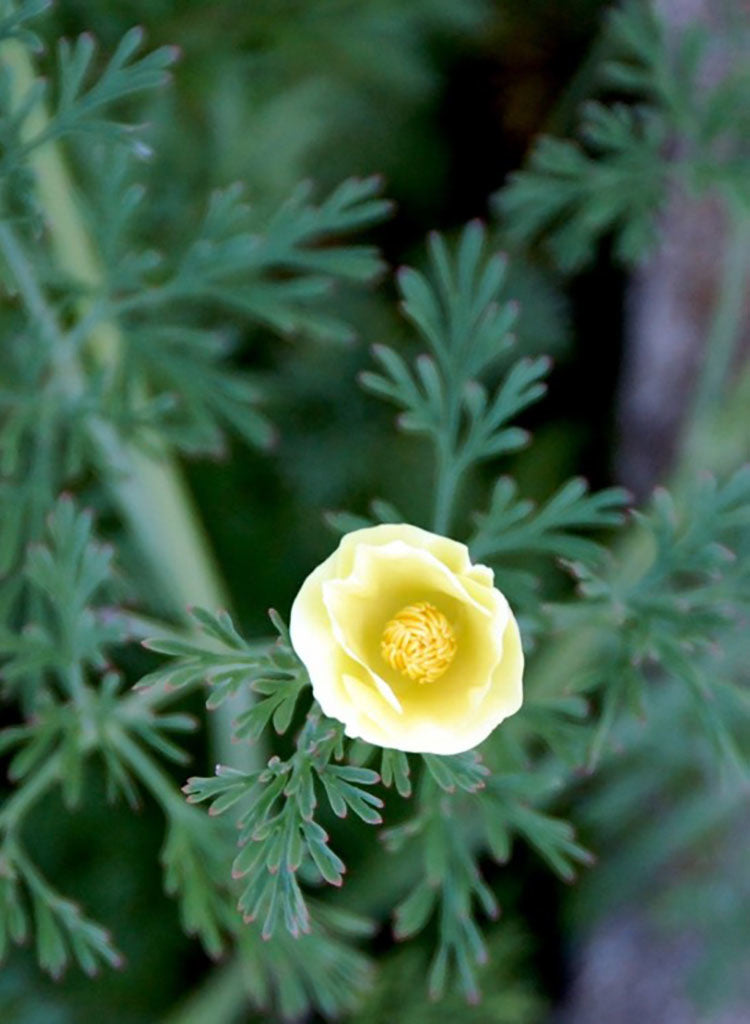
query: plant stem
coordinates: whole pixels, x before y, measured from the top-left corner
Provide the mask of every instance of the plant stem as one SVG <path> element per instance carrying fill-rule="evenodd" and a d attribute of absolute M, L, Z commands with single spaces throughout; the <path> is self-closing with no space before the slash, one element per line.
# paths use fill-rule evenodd
<path fill-rule="evenodd" d="M 14 791 L 13 795 L 5 802 L 0 813 L 0 825 L 7 833 L 11 832 L 21 821 L 30 808 L 42 797 L 47 790 L 58 782 L 60 778 L 62 759 L 60 753 L 56 753 L 46 759 L 41 768 Z"/>
<path fill-rule="evenodd" d="M 95 431 L 101 471 L 151 567 L 159 589 L 177 616 L 185 619 L 187 607 L 195 603 L 213 610 L 228 605 L 227 595 L 212 558 L 207 539 L 177 464 L 164 444 L 155 446 L 152 454 L 123 442 L 111 428 L 99 421 Z M 58 145 L 48 142 L 31 152 L 29 158 L 49 232 L 51 247 L 60 265 L 82 284 L 94 290 L 101 285 L 104 275 L 76 201 L 75 189 Z M 253 767 L 261 754 L 248 745 L 231 745 L 231 721 L 249 700 L 244 694 L 239 700 L 222 706 L 211 716 L 216 756 L 225 763 L 244 768 Z M 87 334 L 87 350 L 97 367 L 110 377 L 116 373 L 123 341 L 117 322 L 100 320 Z M 36 79 L 26 48 L 12 39 L 3 46 L 4 64 L 11 71 L 13 93 L 19 103 Z M 24 131 L 29 139 L 44 129 L 50 120 L 40 101 L 25 120 Z M 64 368 L 71 386 L 81 391 L 85 383 L 84 370 L 70 357 L 57 358 L 57 365 Z M 90 301 L 82 298 L 77 307 L 81 320 L 90 312 Z M 42 314 L 36 301 L 38 322 L 50 329 L 49 316 Z M 27 264 L 27 276 L 34 273 Z"/>
<path fill-rule="evenodd" d="M 710 470 L 714 468 L 706 443 L 707 428 L 723 404 L 728 373 L 743 323 L 743 312 L 747 298 L 746 285 L 750 268 L 750 217 L 741 209 L 734 210 L 732 202 L 727 202 L 729 228 L 715 304 L 707 332 L 703 372 L 697 384 L 695 401 L 683 435 L 685 439 L 670 481 L 671 489 L 679 494 L 695 476 L 696 470 Z M 596 653 L 599 633 L 596 627 L 563 635 L 536 657 L 530 675 L 534 693 L 540 695 L 549 694 L 559 690 L 559 681 L 574 677 Z M 620 542 L 617 549 L 618 560 L 624 565 L 643 558 L 643 537 L 630 531 Z M 745 395 L 729 396 L 729 409 L 739 423 L 745 422 Z"/>
<path fill-rule="evenodd" d="M 750 268 L 750 217 L 740 205 L 727 201 L 729 228 L 717 298 L 707 335 L 703 371 L 698 380 L 687 436 L 687 456 L 691 455 L 696 446 L 700 452 L 707 425 L 719 409 L 739 337 L 743 314 L 747 300 L 747 285 Z"/>
<path fill-rule="evenodd" d="M 440 452 L 438 456 L 438 466 L 435 490 L 435 500 L 433 520 L 433 531 L 438 534 L 447 535 L 450 529 L 452 517 L 452 509 L 456 494 L 457 476 L 453 470 L 453 461 L 449 453 Z"/>
<path fill-rule="evenodd" d="M 436 476 L 433 521 L 433 532 L 448 536 L 452 524 L 453 508 L 462 471 L 456 452 L 461 412 L 461 392 L 464 382 L 460 377 L 456 366 L 455 370 L 445 382 L 448 392 L 445 430 L 440 434 L 436 454 Z"/>
<path fill-rule="evenodd" d="M 154 760 L 150 755 L 145 752 L 120 728 L 116 727 L 110 731 L 110 738 L 113 744 L 141 782 L 151 793 L 168 816 L 190 815 L 196 810 L 185 802 L 176 789 L 171 779 Z"/>
<path fill-rule="evenodd" d="M 245 1020 L 248 998 L 243 979 L 244 969 L 242 960 L 236 956 L 226 964 L 214 969 L 198 989 L 182 1004 L 161 1022 L 165 1024 L 234 1024 L 240 1019 Z"/>

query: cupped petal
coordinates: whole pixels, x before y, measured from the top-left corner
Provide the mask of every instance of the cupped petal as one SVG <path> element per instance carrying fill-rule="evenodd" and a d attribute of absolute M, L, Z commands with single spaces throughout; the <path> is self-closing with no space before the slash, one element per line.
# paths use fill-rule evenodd
<path fill-rule="evenodd" d="M 348 655 L 357 661 L 385 700 L 406 719 L 411 730 L 414 722 L 422 722 L 431 735 L 439 734 L 444 747 L 457 722 L 475 714 L 490 687 L 492 675 L 502 656 L 502 640 L 511 613 L 503 596 L 495 589 L 488 589 L 470 577 L 458 577 L 424 549 L 414 549 L 400 541 L 392 541 L 378 548 L 361 547 L 356 551 L 351 574 L 345 579 L 324 582 L 323 597 L 336 638 Z M 387 622 L 403 608 L 417 601 L 430 601 L 449 618 L 457 639 L 457 655 L 441 679 L 423 685 L 404 676 L 385 661 L 380 650 L 380 640 Z M 404 723 L 393 727 L 403 732 Z M 399 746 L 393 735 L 390 745 Z"/>
<path fill-rule="evenodd" d="M 323 598 L 337 640 L 350 656 L 371 673 L 375 684 L 385 698 L 397 708 L 406 701 L 424 706 L 441 704 L 450 715 L 458 694 L 450 691 L 465 688 L 465 678 L 486 681 L 499 653 L 502 634 L 508 612 L 507 605 L 497 592 L 483 588 L 471 579 L 462 579 L 426 550 L 413 548 L 401 541 L 392 541 L 380 547 L 360 546 L 355 555 L 351 573 L 345 579 L 327 580 L 322 584 Z M 458 652 L 455 662 L 438 682 L 429 684 L 429 695 L 420 684 L 403 676 L 384 659 L 380 649 L 380 642 L 387 623 L 405 607 L 423 601 L 435 604 L 450 621 L 457 639 Z M 451 696 L 447 706 L 444 696 Z"/>
<path fill-rule="evenodd" d="M 325 713 L 333 717 L 339 717 L 336 709 L 346 697 L 341 681 L 341 676 L 346 664 L 345 655 L 332 630 L 330 618 L 322 598 L 322 586 L 324 582 L 333 578 L 336 572 L 336 551 L 330 557 L 313 570 L 305 580 L 293 603 L 290 615 L 289 633 L 293 648 L 307 670 L 315 696 Z"/>
<path fill-rule="evenodd" d="M 416 601 L 445 600 L 471 605 L 482 615 L 489 617 L 494 610 L 494 599 L 471 579 L 464 580 L 429 551 L 412 547 L 401 540 L 393 540 L 381 546 L 360 545 L 354 553 L 350 571 L 346 576 L 321 581 L 323 599 L 339 641 L 365 650 L 374 630 L 379 628 L 378 639 L 386 623 L 404 607 Z"/>
<path fill-rule="evenodd" d="M 397 716 L 381 703 L 373 701 L 373 689 L 355 676 L 348 675 L 343 682 L 351 701 L 345 724 L 346 735 L 380 746 L 410 752 L 445 754 L 458 753 L 475 744 L 466 742 L 463 735 L 455 729 L 427 719 L 418 719 L 408 716 Z M 356 711 L 352 714 L 351 707 L 356 707 Z"/>
<path fill-rule="evenodd" d="M 466 546 L 405 524 L 385 525 L 349 533 L 337 550 L 306 579 L 293 605 L 290 626 L 292 644 L 309 671 L 314 694 L 326 714 L 343 721 L 347 734 L 381 746 L 407 751 L 449 754 L 467 750 L 481 742 L 504 718 L 518 710 L 522 700 L 523 657 L 518 626 L 503 595 L 494 588 L 491 569 L 470 563 Z M 405 676 L 384 659 L 379 645 L 387 622 L 405 608 L 417 602 L 433 603 L 449 620 L 456 636 L 456 655 L 441 678 L 422 684 Z"/>
<path fill-rule="evenodd" d="M 404 724 L 391 737 L 390 745 L 402 750 L 447 755 L 456 754 L 474 748 L 483 742 L 503 720 L 518 711 L 522 702 L 522 678 L 524 661 L 519 630 L 515 619 L 511 614 L 503 636 L 503 656 L 496 666 L 485 694 L 473 710 L 455 716 L 451 722 L 433 714 L 412 728 L 413 720 L 405 713 Z"/>
<path fill-rule="evenodd" d="M 450 538 L 447 538 L 409 524 L 381 524 L 354 531 L 343 537 L 337 550 L 337 574 L 341 576 L 348 575 L 352 570 L 356 554 L 360 547 L 380 547 L 396 541 L 402 542 L 413 550 L 423 550 L 429 552 L 451 572 L 461 574 L 470 572 L 473 568 L 467 546 Z"/>
<path fill-rule="evenodd" d="M 523 700 L 523 682 L 524 660 L 520 631 L 515 617 L 511 613 L 503 637 L 502 657 L 496 666 L 482 707 L 482 713 L 487 715 L 488 719 L 494 723 L 488 731 L 492 730 L 504 719 L 516 713 L 521 707 Z"/>

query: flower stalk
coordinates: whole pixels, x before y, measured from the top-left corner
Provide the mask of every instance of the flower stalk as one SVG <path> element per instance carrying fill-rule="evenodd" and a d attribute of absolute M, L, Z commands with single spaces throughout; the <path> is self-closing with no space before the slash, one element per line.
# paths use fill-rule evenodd
<path fill-rule="evenodd" d="M 709 446 L 710 428 L 721 409 L 728 413 L 725 422 L 737 424 L 740 430 L 745 429 L 745 393 L 732 391 L 727 379 L 743 325 L 743 315 L 747 300 L 747 286 L 750 273 L 750 217 L 744 207 L 727 200 L 728 230 L 715 302 L 707 329 L 703 368 L 696 385 L 694 401 L 683 434 L 684 440 L 669 482 L 669 489 L 678 496 L 695 476 L 696 469 L 714 471 L 716 458 L 720 453 Z M 596 624 L 587 629 L 579 629 L 563 635 L 533 660 L 529 674 L 529 690 L 542 697 L 557 692 L 560 679 L 575 678 L 596 651 L 600 635 Z M 624 564 L 631 564 L 644 558 L 644 539 L 630 532 L 618 546 L 618 559 Z M 733 446 L 729 438 L 722 436 L 722 450 Z"/>
<path fill-rule="evenodd" d="M 111 492 L 148 563 L 163 598 L 177 616 L 185 621 L 189 605 L 198 605 L 214 609 L 228 605 L 226 589 L 215 566 L 207 538 L 177 462 L 165 444 L 155 438 L 148 452 L 123 441 L 109 425 L 93 420 L 91 429 L 101 469 Z M 59 264 L 81 283 L 92 290 L 101 285 L 103 276 L 98 257 L 80 212 L 73 182 L 58 145 L 50 140 L 28 154 L 38 196 L 44 211 L 52 251 Z M 29 312 L 56 347 L 55 368 L 67 387 L 78 393 L 84 388 L 86 369 L 70 351 L 65 352 L 66 342 L 43 298 L 30 261 L 25 259 L 20 242 L 6 222 L 2 227 L 0 244 L 9 263 Z M 117 371 L 124 339 L 115 320 L 100 320 L 90 326 L 83 350 L 95 368 L 111 378 Z M 238 764 L 238 758 L 256 759 L 261 756 L 247 747 L 230 746 L 231 721 L 242 708 L 236 705 L 223 707 L 213 717 L 215 756 L 237 767 L 250 767 L 250 763 Z M 12 89 L 17 105 L 37 79 L 26 49 L 13 39 L 4 43 L 3 58 L 12 75 Z M 49 119 L 41 100 L 27 117 L 24 129 L 30 139 L 43 131 Z M 91 310 L 91 301 L 84 297 L 78 303 L 79 320 L 84 320 Z"/>
<path fill-rule="evenodd" d="M 717 296 L 707 334 L 702 372 L 698 378 L 691 415 L 686 431 L 685 456 L 682 463 L 692 464 L 697 458 L 701 461 L 710 456 L 706 449 L 710 427 L 720 408 L 728 383 L 732 361 L 737 349 L 743 317 L 748 301 L 748 281 L 750 273 L 750 214 L 743 203 L 728 196 L 726 201 L 727 237 L 720 278 L 717 285 Z"/>

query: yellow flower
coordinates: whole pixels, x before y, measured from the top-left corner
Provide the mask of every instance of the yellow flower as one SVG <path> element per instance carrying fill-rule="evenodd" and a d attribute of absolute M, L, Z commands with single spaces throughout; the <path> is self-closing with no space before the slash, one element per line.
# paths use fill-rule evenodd
<path fill-rule="evenodd" d="M 387 524 L 351 532 L 342 539 L 338 549 L 306 578 L 291 610 L 290 631 L 293 648 L 308 670 L 314 695 L 325 714 L 344 723 L 347 735 L 384 747 L 423 753 L 454 754 L 475 747 L 506 717 L 516 712 L 522 704 L 523 655 L 517 623 L 504 596 L 493 585 L 493 572 L 484 565 L 472 565 L 466 545 L 407 524 Z"/>

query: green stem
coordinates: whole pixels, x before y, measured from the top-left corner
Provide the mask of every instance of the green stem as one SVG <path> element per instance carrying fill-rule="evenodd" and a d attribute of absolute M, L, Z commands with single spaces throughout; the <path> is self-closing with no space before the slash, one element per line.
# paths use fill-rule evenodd
<path fill-rule="evenodd" d="M 703 368 L 695 393 L 691 422 L 688 429 L 688 448 L 700 443 L 707 424 L 719 409 L 739 337 L 747 298 L 747 285 L 750 268 L 750 217 L 740 205 L 728 202 L 729 235 L 724 254 L 722 274 L 719 283 L 718 296 L 708 331 Z"/>
<path fill-rule="evenodd" d="M 703 371 L 696 388 L 696 396 L 690 418 L 684 433 L 685 440 L 672 475 L 671 488 L 679 494 L 694 476 L 696 469 L 714 469 L 706 444 L 706 431 L 711 421 L 721 407 L 731 361 L 743 326 L 743 314 L 747 297 L 746 286 L 750 264 L 750 218 L 743 210 L 737 210 L 728 202 L 728 211 L 731 222 L 722 265 L 722 273 L 707 333 Z M 593 625 L 590 630 L 580 630 L 561 637 L 556 643 L 548 645 L 534 660 L 529 679 L 536 695 L 550 694 L 559 689 L 560 680 L 574 678 L 596 653 L 599 633 Z M 621 540 L 616 553 L 621 564 L 630 565 L 644 557 L 644 537 L 632 531 Z M 734 402 L 734 422 L 744 423 L 746 398 L 743 394 L 729 398 L 730 411 Z"/>
<path fill-rule="evenodd" d="M 437 449 L 435 495 L 433 518 L 433 532 L 443 535 L 448 535 L 451 528 L 455 500 L 457 495 L 458 485 L 463 469 L 459 464 L 456 450 L 460 425 L 461 405 L 461 389 L 458 384 L 459 378 L 457 371 L 450 379 L 445 381 L 449 391 L 445 429 L 440 435 Z"/>
<path fill-rule="evenodd" d="M 112 744 L 119 752 L 124 761 L 128 763 L 135 774 L 149 791 L 168 816 L 177 817 L 191 814 L 196 810 L 185 802 L 176 790 L 172 780 L 151 757 L 120 728 L 114 727 L 109 734 Z"/>
<path fill-rule="evenodd" d="M 59 753 L 55 753 L 47 759 L 39 770 L 31 777 L 23 781 L 23 785 L 19 786 L 5 803 L 0 811 L 0 827 L 7 833 L 11 833 L 20 823 L 33 805 L 53 786 L 60 780 L 61 774 L 62 757 Z"/>
<path fill-rule="evenodd" d="M 441 452 L 438 457 L 438 464 L 433 521 L 433 532 L 447 536 L 451 525 L 453 505 L 456 493 L 457 475 L 452 471 L 453 467 L 452 459 L 447 455 Z"/>
<path fill-rule="evenodd" d="M 226 964 L 218 967 L 208 975 L 202 986 L 183 1003 L 163 1020 L 162 1024 L 233 1024 L 241 1019 L 246 1020 L 248 996 L 244 983 L 244 971 L 243 962 L 238 956 Z"/>
<path fill-rule="evenodd" d="M 194 639 L 193 634 L 188 630 L 162 620 L 158 619 L 125 609 L 114 608 L 105 612 L 105 614 L 112 617 L 122 628 L 126 632 L 128 639 L 140 641 L 156 637 L 185 641 Z"/>
<path fill-rule="evenodd" d="M 213 562 L 208 541 L 175 460 L 165 446 L 156 446 L 154 455 L 124 443 L 108 425 L 98 420 L 94 428 L 101 469 L 119 506 L 150 565 L 162 593 L 176 614 L 184 619 L 189 606 L 195 604 L 214 610 L 228 605 L 227 594 Z M 37 192 L 45 212 L 52 251 L 60 265 L 85 286 L 93 290 L 102 285 L 104 274 L 80 212 L 73 184 L 58 145 L 48 142 L 31 153 L 28 159 L 35 176 Z M 231 745 L 231 721 L 248 703 L 244 694 L 237 700 L 225 704 L 211 718 L 216 756 L 225 763 L 248 769 L 261 760 L 261 753 L 247 745 Z M 100 320 L 87 334 L 87 349 L 98 368 L 111 378 L 117 371 L 123 339 L 117 322 Z M 35 74 L 25 48 L 11 39 L 3 47 L 4 64 L 11 72 L 13 93 L 18 104 L 35 81 Z M 23 288 L 29 309 L 51 342 L 60 346 L 61 334 L 38 288 L 29 261 L 25 261 Z M 56 357 L 56 368 L 65 374 L 69 386 L 80 392 L 85 384 L 83 369 L 68 354 Z M 42 103 L 38 103 L 23 124 L 27 139 L 44 131 L 49 119 Z M 79 301 L 79 318 L 84 319 L 91 310 L 90 299 Z M 9 227 L 5 225 L 5 243 L 9 241 Z"/>

